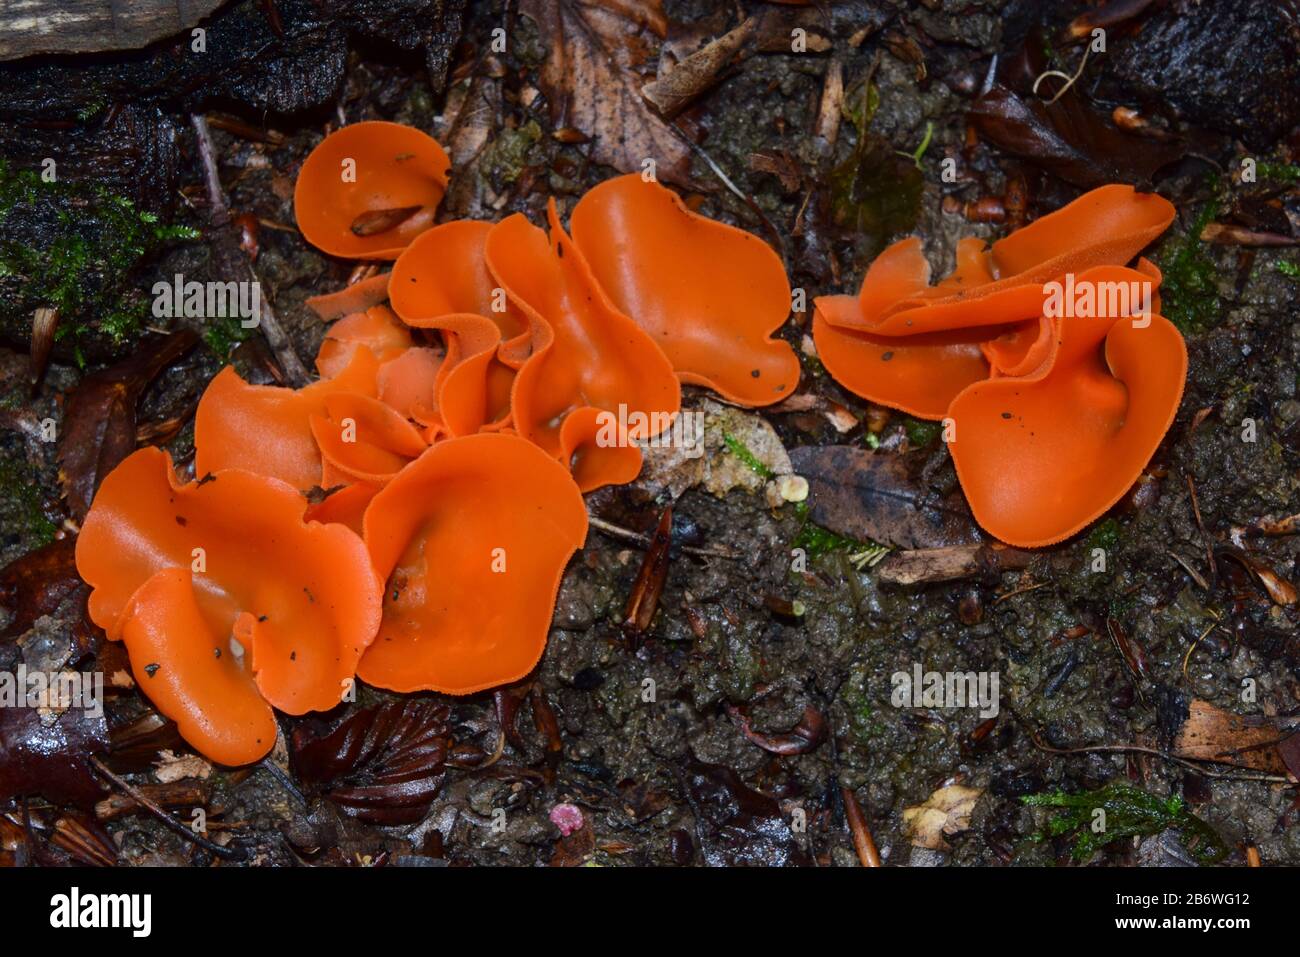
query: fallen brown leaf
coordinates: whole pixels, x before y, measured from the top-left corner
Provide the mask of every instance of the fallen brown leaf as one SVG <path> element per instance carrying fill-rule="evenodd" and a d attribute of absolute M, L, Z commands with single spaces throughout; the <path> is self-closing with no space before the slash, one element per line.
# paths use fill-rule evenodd
<path fill-rule="evenodd" d="M 131 357 L 83 379 L 67 396 L 58 446 L 59 477 L 65 499 L 76 519 L 85 518 L 100 480 L 136 448 L 136 404 L 145 387 L 167 366 L 195 345 L 199 338 L 193 331 L 184 330 L 168 336 L 154 337 L 144 342 Z"/>
<path fill-rule="evenodd" d="M 102 787 L 90 764 L 90 757 L 108 749 L 108 732 L 102 709 L 97 717 L 88 708 L 76 707 L 68 709 L 48 723 L 42 719 L 42 710 L 30 707 L 0 707 L 0 803 L 14 796 L 38 794 L 55 804 L 73 804 L 90 809 L 102 795 Z"/>
<path fill-rule="evenodd" d="M 21 556 L 0 571 L 0 606 L 10 611 L 12 616 L 8 625 L 0 634 L 0 640 L 24 634 L 38 618 L 53 613 L 65 599 L 82 585 L 75 566 L 75 537 L 67 536 Z"/>
<path fill-rule="evenodd" d="M 756 35 L 759 25 L 759 16 L 752 16 L 735 28 L 708 43 L 669 69 L 661 69 L 658 78 L 643 87 L 642 94 L 663 116 L 670 116 L 678 112 L 692 100 L 715 83 L 723 70 L 734 61 L 738 54 Z"/>
<path fill-rule="evenodd" d="M 860 541 L 871 541 L 908 549 L 940 547 L 976 543 L 980 536 L 960 494 L 940 496 L 921 479 L 910 474 L 901 456 L 847 446 L 807 447 L 793 449 L 789 457 L 794 471 L 809 481 L 812 520 L 826 529 Z"/>
<path fill-rule="evenodd" d="M 423 817 L 442 786 L 449 743 L 448 731 L 449 707 L 426 701 L 404 701 L 358 710 L 324 736 L 316 736 L 304 726 L 297 727 L 292 736 L 293 764 L 302 782 L 322 788 L 328 798 L 350 816 L 375 824 L 395 825 L 415 823 Z"/>
<path fill-rule="evenodd" d="M 657 178 L 689 185 L 690 151 L 686 144 L 656 115 L 641 94 L 642 74 L 668 30 L 660 0 L 632 3 L 621 0 L 521 0 L 519 11 L 534 21 L 549 52 L 538 79 L 547 97 L 553 126 L 577 128 L 592 138 L 591 155 L 595 161 L 625 172 L 641 171 L 646 160 L 654 160 Z"/>

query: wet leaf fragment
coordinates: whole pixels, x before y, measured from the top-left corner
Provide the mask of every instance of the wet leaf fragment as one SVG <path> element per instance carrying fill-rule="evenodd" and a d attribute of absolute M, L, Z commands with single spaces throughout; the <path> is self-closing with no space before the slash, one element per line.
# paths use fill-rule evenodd
<path fill-rule="evenodd" d="M 410 700 L 366 708 L 349 716 L 330 732 L 319 737 L 302 725 L 292 735 L 293 765 L 303 783 L 318 789 L 348 815 L 373 824 L 392 825 L 416 823 L 423 817 L 442 786 L 449 745 L 449 707 L 431 702 Z"/>
<path fill-rule="evenodd" d="M 665 585 L 671 556 L 672 534 L 672 506 L 664 510 L 644 557 L 625 608 L 624 627 L 634 634 L 639 635 L 647 631 L 650 627 Z"/>
<path fill-rule="evenodd" d="M 1051 105 L 1023 96 L 998 83 L 974 102 L 969 115 L 977 130 L 998 148 L 1032 162 L 1065 181 L 1087 189 L 1114 182 L 1147 185 L 1155 171 L 1183 155 L 1181 144 L 1163 143 L 1124 132 L 1113 125 L 1107 117 L 1084 104 L 1070 91 Z"/>
<path fill-rule="evenodd" d="M 0 570 L 0 606 L 12 613 L 9 623 L 0 634 L 0 639 L 10 638 L 24 634 L 38 618 L 54 613 L 66 598 L 83 585 L 74 565 L 75 537 L 69 536 L 22 555 Z"/>
<path fill-rule="evenodd" d="M 710 866 L 803 866 L 810 863 L 807 853 L 794 837 L 789 820 L 775 799 L 750 788 L 729 768 L 691 759 L 686 769 L 686 784 L 692 808 L 697 817 L 697 831 L 701 831 L 701 845 L 705 862 Z"/>
<path fill-rule="evenodd" d="M 636 4 L 608 0 L 522 0 L 518 10 L 535 22 L 548 53 L 538 78 L 548 102 L 554 128 L 576 128 L 591 137 L 591 159 L 625 172 L 640 171 L 644 158 L 655 157 L 659 179 L 689 184 L 690 149 L 656 114 L 642 95 L 640 71 L 648 65 L 652 52 L 667 33 L 667 22 L 659 0 Z"/>
<path fill-rule="evenodd" d="M 0 803 L 18 795 L 39 795 L 56 804 L 70 804 L 89 809 L 103 796 L 102 786 L 92 770 L 91 757 L 105 752 L 108 747 L 108 731 L 102 708 L 96 717 L 91 708 L 71 707 L 47 725 L 42 710 L 32 707 L 2 707 L 0 711 Z"/>
<path fill-rule="evenodd" d="M 68 395 L 58 445 L 59 478 L 65 499 L 76 519 L 84 518 L 101 480 L 136 448 L 136 405 L 143 391 L 163 369 L 191 349 L 199 339 L 193 331 L 185 330 L 171 335 L 147 339 L 130 358 L 84 378 Z"/>
<path fill-rule="evenodd" d="M 807 447 L 793 449 L 789 455 L 794 470 L 809 480 L 812 521 L 834 533 L 862 541 L 868 540 L 907 549 L 932 548 L 978 543 L 980 535 L 960 494 L 943 496 L 909 473 L 902 457 L 848 446 Z"/>

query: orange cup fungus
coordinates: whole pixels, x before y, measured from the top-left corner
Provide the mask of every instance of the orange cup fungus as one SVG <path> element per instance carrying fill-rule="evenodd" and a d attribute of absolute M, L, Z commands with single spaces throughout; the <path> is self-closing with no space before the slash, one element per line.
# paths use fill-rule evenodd
<path fill-rule="evenodd" d="M 277 732 L 271 706 L 292 714 L 335 707 L 347 691 L 361 655 L 374 638 L 380 620 L 382 587 L 361 540 L 344 526 L 304 523 L 305 498 L 280 480 L 237 469 L 213 472 L 183 486 L 175 480 L 169 455 L 155 447 L 136 451 L 103 480 L 77 541 L 75 562 L 90 588 L 89 615 L 113 639 L 124 640 L 137 682 L 162 713 L 176 721 L 185 739 L 214 760 L 237 765 L 260 759 L 272 746 Z"/>
<path fill-rule="evenodd" d="M 433 225 L 435 211 L 447 188 L 450 161 L 444 149 L 432 138 L 417 129 L 395 123 L 372 121 L 347 125 L 326 138 L 304 161 L 295 187 L 294 204 L 299 229 L 309 242 L 332 255 L 356 259 L 396 259 L 415 237 Z"/>
<path fill-rule="evenodd" d="M 708 386 L 734 402 L 756 407 L 791 395 L 800 369 L 792 348 L 772 335 L 789 314 L 790 291 L 779 256 L 754 236 L 690 212 L 670 190 L 636 176 L 617 177 L 589 192 L 574 208 L 570 237 L 552 200 L 545 231 L 518 214 L 499 222 L 433 222 L 447 183 L 449 159 L 438 143 L 415 129 L 375 121 L 345 127 L 325 138 L 303 164 L 294 194 L 299 229 L 318 249 L 346 258 L 395 261 L 392 270 L 307 302 L 328 328 L 315 360 L 321 379 L 298 389 L 248 384 L 229 366 L 211 381 L 195 413 L 195 482 L 178 486 L 165 452 L 141 449 L 103 481 L 77 546 L 78 569 L 92 588 L 91 615 L 113 638 L 124 640 L 141 688 L 194 746 L 214 760 L 234 765 L 260 759 L 276 737 L 273 707 L 294 714 L 336 706 L 354 673 L 382 689 L 467 694 L 519 679 L 535 666 L 543 650 L 564 566 L 588 532 L 582 491 L 635 479 L 642 465 L 639 445 L 668 429 L 680 408 L 680 382 Z"/>
<path fill-rule="evenodd" d="M 950 455 L 976 520 L 995 537 L 1022 548 L 1047 545 L 1069 537 L 1106 512 L 1136 480 L 1174 419 L 1185 381 L 1188 354 L 1180 332 L 1159 313 L 1159 271 L 1145 259 L 1131 269 L 1124 265 L 1171 224 L 1174 208 L 1161 197 L 1112 184 L 1096 189 L 985 248 L 980 239 L 961 240 L 952 274 L 933 286 L 918 238 L 906 239 L 886 249 L 870 266 L 858 296 L 825 296 L 815 301 L 814 338 L 821 361 L 836 380 L 857 395 L 921 418 L 946 420 Z"/>

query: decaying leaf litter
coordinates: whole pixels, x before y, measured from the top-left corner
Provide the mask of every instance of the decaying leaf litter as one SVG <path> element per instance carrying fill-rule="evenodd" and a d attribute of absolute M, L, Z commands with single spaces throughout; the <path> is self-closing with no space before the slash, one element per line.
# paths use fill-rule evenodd
<path fill-rule="evenodd" d="M 1067 810 L 1102 794 L 1136 836 L 1083 851 L 1106 864 L 1198 859 L 1206 840 L 1188 813 L 1214 830 L 1230 863 L 1300 861 L 1293 790 L 1297 565 L 1300 445 L 1294 251 L 1203 236 L 1297 233 L 1295 102 L 1286 98 L 1286 28 L 1271 31 L 1266 5 L 1211 3 L 1208 15 L 1257 38 L 1249 66 L 1177 47 L 1187 3 L 1106 18 L 1109 42 L 1054 104 L 1036 107 L 1025 64 L 1073 76 L 1086 49 L 1076 16 L 1102 17 L 1107 7 L 1018 3 L 747 5 L 669 2 L 633 17 L 625 4 L 530 2 L 508 19 L 490 3 L 469 10 L 443 92 L 432 92 L 423 51 L 397 56 L 372 38 L 353 43 L 339 96 L 289 116 L 190 103 L 158 107 L 179 130 L 178 197 L 155 197 L 177 226 L 207 229 L 212 195 L 187 112 L 202 108 L 237 233 L 298 356 L 312 355 L 322 332 L 302 301 L 348 280 L 349 267 L 320 257 L 295 235 L 290 198 L 296 166 L 328 125 L 377 117 L 417 124 L 446 142 L 458 167 L 447 215 L 538 214 L 548 192 L 567 199 L 651 151 L 693 204 L 761 235 L 784 255 L 793 285 L 815 293 L 855 290 L 868 257 L 898 233 L 917 232 L 940 267 L 961 235 L 989 235 L 1066 201 L 1096 174 L 1156 186 L 1179 206 L 1179 222 L 1153 255 L 1166 272 L 1167 312 L 1189 335 L 1192 369 L 1178 421 L 1128 500 L 1073 541 L 1033 553 L 1000 548 L 974 531 L 936 426 L 865 405 L 833 384 L 805 348 L 806 313 L 783 332 L 806 358 L 799 394 L 757 416 L 689 395 L 688 407 L 706 412 L 704 458 L 652 460 L 638 484 L 589 496 L 596 527 L 566 576 L 541 667 L 523 684 L 463 700 L 370 691 L 329 715 L 283 720 L 284 743 L 260 766 L 207 773 L 134 691 L 124 656 L 81 621 L 83 593 L 61 555 L 77 525 L 85 484 L 134 441 L 165 444 L 182 463 L 192 449 L 192 403 L 228 354 L 255 381 L 284 381 L 273 347 L 241 328 L 196 327 L 204 342 L 85 344 L 80 359 L 62 338 L 33 397 L 23 321 L 8 315 L 0 441 L 0 507 L 4 522 L 0 599 L 12 614 L 0 664 L 103 669 L 110 699 L 103 728 L 55 722 L 0 732 L 0 782 L 34 794 L 10 798 L 0 821 L 4 862 L 402 864 L 847 864 L 1069 862 L 1079 855 Z M 892 674 L 925 670 L 1000 673 L 1001 714 L 892 705 Z M 229 250 L 200 240 L 171 242 L 132 282 L 229 268 Z M 1209 89 L 1269 90 L 1268 134 L 1250 96 L 1213 114 L 1197 110 L 1171 84 L 1194 67 Z M 70 458 L 41 436 L 47 418 L 90 437 Z M 201 842 L 162 826 L 158 814 L 186 823 L 198 801 L 209 823 Z M 1140 162 L 1115 152 L 1117 121 L 1152 144 Z M 30 770 L 35 733 L 62 739 L 54 767 Z M 1245 137 L 1261 175 L 1243 183 L 1233 136 Z M 588 97 L 595 78 L 616 83 L 618 111 Z M 1152 48 L 1175 61 L 1167 82 L 1146 67 Z M 797 27 L 807 35 L 804 53 L 777 42 Z M 494 53 L 491 31 L 505 23 L 511 42 Z M 939 178 L 943 159 L 955 159 L 956 182 Z M 1060 92 L 1060 77 L 1039 87 L 1044 101 Z M 101 137 L 105 114 L 81 122 Z M 633 95 L 653 78 L 649 103 Z"/>

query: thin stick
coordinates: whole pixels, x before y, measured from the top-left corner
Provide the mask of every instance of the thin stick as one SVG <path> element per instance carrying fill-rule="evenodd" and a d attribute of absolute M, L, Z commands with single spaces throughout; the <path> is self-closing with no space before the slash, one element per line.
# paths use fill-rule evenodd
<path fill-rule="evenodd" d="M 236 859 L 243 855 L 239 850 L 221 846 L 203 837 L 178 821 L 158 805 L 142 791 L 113 772 L 96 757 L 92 755 L 89 759 L 94 769 L 146 809 L 170 830 L 215 855 L 227 860 Z"/>
<path fill-rule="evenodd" d="M 649 546 L 651 537 L 589 515 L 590 526 L 614 538 L 634 543 L 644 548 Z M 683 552 L 701 557 L 713 557 L 739 561 L 743 556 L 720 546 L 693 546 L 683 545 L 679 546 Z"/>
<path fill-rule="evenodd" d="M 1034 591 L 1047 586 L 1049 582 L 1041 582 L 1018 588 L 1001 596 L 994 600 L 993 604 L 996 605 L 1012 597 Z"/>
<path fill-rule="evenodd" d="M 219 233 L 228 229 L 231 224 L 227 199 L 219 179 L 215 148 L 206 118 L 200 114 L 192 114 L 191 119 L 196 135 L 209 201 L 209 218 L 212 225 Z M 266 297 L 260 298 L 260 317 L 259 328 L 280 364 L 288 381 L 295 387 L 304 386 L 309 380 L 308 372 L 295 351 Z M 230 257 L 232 268 L 240 268 L 236 263 L 242 259 L 242 267 L 251 281 L 260 283 L 256 271 L 242 254 L 238 258 Z"/>
<path fill-rule="evenodd" d="M 1211 540 L 1206 532 L 1199 507 L 1198 499 L 1194 482 L 1190 474 L 1185 475 L 1190 494 L 1194 517 L 1206 548 L 1207 560 L 1210 572 L 1211 582 L 1217 582 L 1218 578 L 1217 565 L 1214 556 Z"/>
<path fill-rule="evenodd" d="M 1207 777 L 1240 780 L 1249 780 L 1273 783 L 1292 784 L 1287 776 L 1262 773 L 1251 773 L 1218 771 L 1158 749 L 1137 745 L 1099 745 L 1070 748 L 1055 748 L 1043 742 L 1037 731 L 1030 729 L 1030 737 L 1035 747 L 1045 752 L 1062 755 L 1068 755 L 1088 753 L 1139 753 L 1155 756 Z"/>

